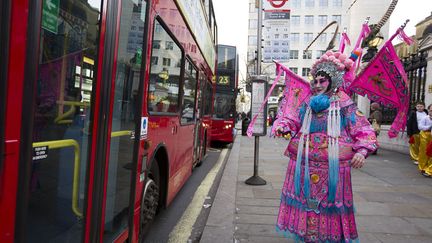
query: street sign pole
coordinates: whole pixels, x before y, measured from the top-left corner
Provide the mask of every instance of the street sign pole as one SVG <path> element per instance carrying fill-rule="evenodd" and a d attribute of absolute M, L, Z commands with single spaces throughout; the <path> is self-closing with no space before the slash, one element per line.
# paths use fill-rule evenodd
<path fill-rule="evenodd" d="M 251 116 L 251 117 L 255 117 L 257 115 L 254 125 L 253 130 L 253 136 L 255 137 L 254 152 L 254 171 L 253 176 L 247 179 L 244 183 L 251 185 L 265 185 L 267 182 L 258 175 L 259 167 L 259 136 L 265 136 L 267 132 L 267 105 L 265 105 L 264 109 L 259 113 L 261 105 L 264 101 L 267 90 L 268 80 L 267 76 L 261 76 L 252 77 Z"/>
<path fill-rule="evenodd" d="M 262 0 L 258 0 L 258 9 L 257 32 L 257 54 L 256 58 L 257 69 L 256 67 L 257 72 L 257 76 L 261 75 L 261 71 L 262 41 L 262 10 L 263 12 Z M 253 176 L 246 180 L 245 183 L 251 185 L 265 185 L 266 181 L 260 177 L 259 177 L 258 173 L 259 165 L 258 167 L 259 157 L 259 134 L 254 134 L 255 138 L 254 149 L 254 172 Z M 257 82 L 252 81 L 252 91 L 251 114 L 251 119 L 254 115 L 253 108 L 259 109 L 259 104 L 254 106 L 254 89 L 256 92 L 256 87 L 254 87 L 254 83 L 257 84 Z M 263 112 L 264 120 L 264 136 L 266 132 L 266 117 L 267 107 L 265 107 Z M 264 79 L 266 83 L 264 85 L 266 91 L 267 83 L 267 79 Z M 264 97 L 266 92 L 263 92 L 263 99 Z"/>

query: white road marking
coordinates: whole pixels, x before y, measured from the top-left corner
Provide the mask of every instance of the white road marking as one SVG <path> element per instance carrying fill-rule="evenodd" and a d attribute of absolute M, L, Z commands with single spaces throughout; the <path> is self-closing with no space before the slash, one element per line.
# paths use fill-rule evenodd
<path fill-rule="evenodd" d="M 173 230 L 169 235 L 168 243 L 187 242 L 191 234 L 193 225 L 196 221 L 202 208 L 209 191 L 220 168 L 226 156 L 228 150 L 226 148 L 222 150 L 218 160 L 197 189 L 191 202 L 176 225 Z"/>

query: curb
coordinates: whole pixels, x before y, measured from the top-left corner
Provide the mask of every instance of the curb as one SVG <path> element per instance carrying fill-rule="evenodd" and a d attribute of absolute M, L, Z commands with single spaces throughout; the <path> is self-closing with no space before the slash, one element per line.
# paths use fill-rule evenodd
<path fill-rule="evenodd" d="M 223 242 L 234 242 L 234 216 L 235 212 L 236 188 L 238 172 L 238 165 L 240 145 L 242 137 L 237 134 L 226 165 L 225 166 L 221 181 L 214 200 L 213 205 L 204 229 L 200 242 L 206 243 Z"/>

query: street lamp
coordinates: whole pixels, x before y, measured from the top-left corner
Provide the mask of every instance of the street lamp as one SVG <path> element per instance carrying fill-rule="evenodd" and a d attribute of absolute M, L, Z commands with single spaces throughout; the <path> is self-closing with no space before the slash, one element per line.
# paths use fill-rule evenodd
<path fill-rule="evenodd" d="M 368 47 L 367 52 L 362 59 L 362 62 L 369 62 L 376 54 L 378 50 L 377 46 L 378 47 L 383 42 L 384 38 L 381 33 L 377 29 L 376 33 L 372 33 L 366 38 L 365 43 L 367 47 Z M 373 29 L 374 25 L 373 24 L 371 29 Z"/>

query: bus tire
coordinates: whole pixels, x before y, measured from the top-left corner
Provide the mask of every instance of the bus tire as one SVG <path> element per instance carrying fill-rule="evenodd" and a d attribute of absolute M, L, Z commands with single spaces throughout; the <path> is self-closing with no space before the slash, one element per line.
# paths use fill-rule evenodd
<path fill-rule="evenodd" d="M 140 242 L 143 242 L 144 237 L 148 232 L 149 228 L 155 217 L 159 207 L 160 195 L 160 181 L 159 166 L 155 157 L 152 162 L 152 166 L 150 172 L 149 177 L 147 180 L 144 188 L 142 201 L 141 206 L 141 223 L 140 238 Z"/>

